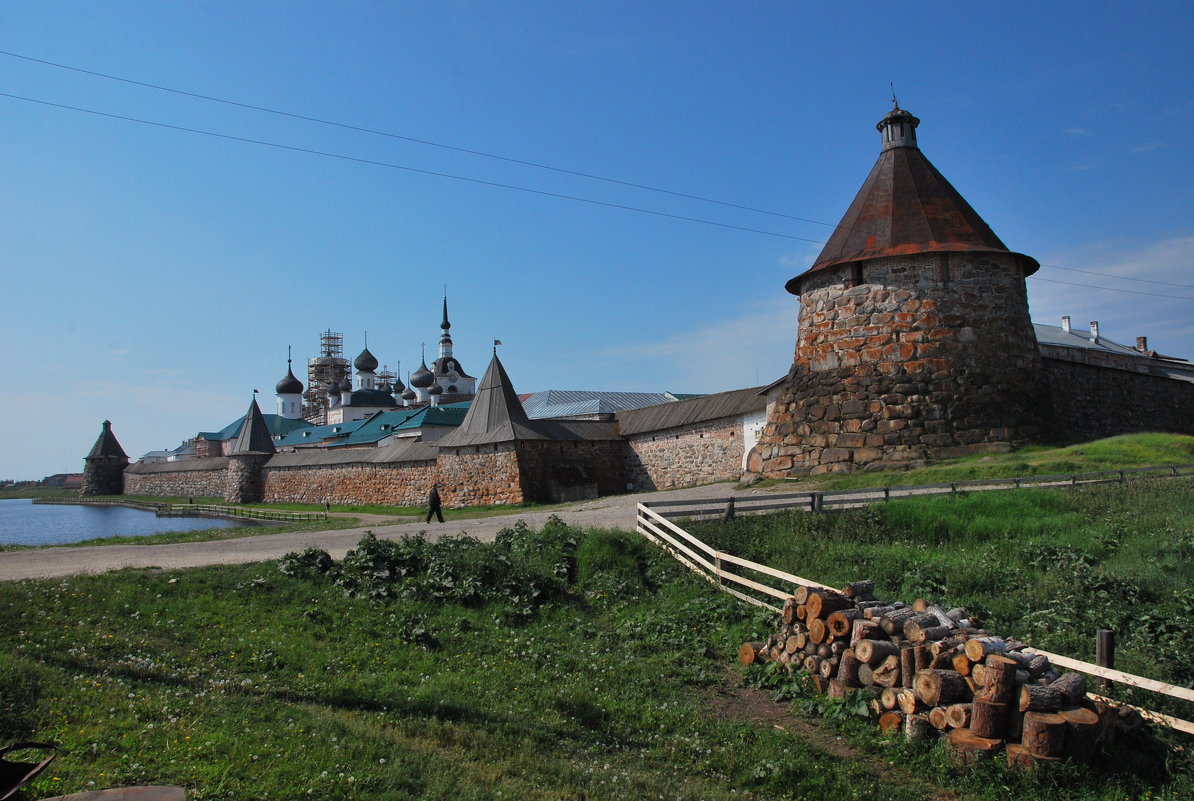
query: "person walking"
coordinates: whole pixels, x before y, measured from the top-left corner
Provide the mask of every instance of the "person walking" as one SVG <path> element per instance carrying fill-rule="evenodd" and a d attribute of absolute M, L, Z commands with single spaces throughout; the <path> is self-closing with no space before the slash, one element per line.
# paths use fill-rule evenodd
<path fill-rule="evenodd" d="M 444 520 L 441 509 L 442 504 L 438 489 L 441 485 L 437 483 L 431 488 L 428 498 L 428 505 L 429 509 L 425 522 L 430 523 L 433 515 L 435 515 L 441 524 Z"/>

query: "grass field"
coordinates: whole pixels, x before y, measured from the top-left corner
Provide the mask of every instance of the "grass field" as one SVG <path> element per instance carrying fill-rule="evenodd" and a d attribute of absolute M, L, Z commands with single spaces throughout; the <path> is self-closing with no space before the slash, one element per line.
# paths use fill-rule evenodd
<path fill-rule="evenodd" d="M 0 584 L 0 738 L 34 737 L 59 742 L 65 751 L 30 797 L 149 782 L 183 784 L 194 798 L 541 799 L 943 799 L 1136 801 L 1194 797 L 1194 772 L 1185 740 L 1165 737 L 1125 747 L 1088 773 L 1069 769 L 1039 780 L 1009 778 L 998 767 L 960 777 L 946 766 L 940 746 L 885 740 L 849 705 L 809 697 L 793 682 L 736 667 L 736 646 L 774 628 L 774 619 L 717 591 L 632 534 L 579 531 L 554 522 L 538 533 L 515 524 L 490 545 L 453 537 L 434 545 L 415 539 L 394 544 L 368 539 L 339 565 L 314 552 L 273 564 Z M 728 550 L 831 583 L 868 575 L 895 598 L 922 595 L 971 604 L 991 621 L 1048 647 L 1082 657 L 1090 642 L 1086 626 L 1134 624 L 1124 605 L 1144 601 L 1151 615 L 1138 635 L 1122 629 L 1120 658 L 1123 668 L 1189 683 L 1189 657 L 1150 657 L 1142 642 L 1179 643 L 1194 624 L 1188 602 L 1194 492 L 1184 479 L 1075 491 L 1026 491 L 896 503 L 868 510 L 750 519 L 700 533 Z"/>

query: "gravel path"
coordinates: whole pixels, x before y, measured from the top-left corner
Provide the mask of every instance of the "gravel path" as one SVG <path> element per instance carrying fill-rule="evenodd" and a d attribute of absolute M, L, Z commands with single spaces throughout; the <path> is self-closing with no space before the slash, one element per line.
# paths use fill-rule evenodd
<path fill-rule="evenodd" d="M 492 540 L 498 531 L 521 519 L 533 528 L 539 527 L 553 514 L 570 524 L 588 528 L 633 529 L 636 504 L 645 500 L 735 497 L 752 494 L 753 490 L 737 490 L 733 484 L 726 483 L 677 490 L 616 496 L 534 512 L 428 524 L 417 522 L 394 525 L 365 525 L 358 528 L 327 531 L 286 533 L 201 542 L 161 545 L 137 544 L 40 548 L 0 552 L 0 580 L 58 577 L 83 573 L 100 573 L 129 567 L 171 569 L 274 560 L 289 552 L 313 546 L 326 550 L 338 560 L 358 542 L 365 530 L 372 530 L 379 538 L 394 539 L 424 531 L 432 538 L 446 534 L 464 533 L 484 541 Z"/>

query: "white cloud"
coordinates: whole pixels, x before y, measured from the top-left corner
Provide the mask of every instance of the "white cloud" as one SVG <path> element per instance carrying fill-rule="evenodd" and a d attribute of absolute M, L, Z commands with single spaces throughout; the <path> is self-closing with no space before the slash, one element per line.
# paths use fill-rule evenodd
<path fill-rule="evenodd" d="M 1092 131 L 1079 127 L 1070 127 L 1065 130 L 1066 134 L 1073 137 L 1088 137 L 1094 135 Z"/>

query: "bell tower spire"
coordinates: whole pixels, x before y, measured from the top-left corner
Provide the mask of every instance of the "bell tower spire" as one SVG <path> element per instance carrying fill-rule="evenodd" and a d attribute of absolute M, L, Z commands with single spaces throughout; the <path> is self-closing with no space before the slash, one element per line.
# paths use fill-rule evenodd
<path fill-rule="evenodd" d="M 441 326 L 442 333 L 439 343 L 439 358 L 441 359 L 453 357 L 453 344 L 450 333 L 451 324 L 449 324 L 447 298 L 445 285 L 445 293 L 443 297 L 443 312 Z"/>

